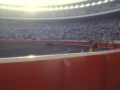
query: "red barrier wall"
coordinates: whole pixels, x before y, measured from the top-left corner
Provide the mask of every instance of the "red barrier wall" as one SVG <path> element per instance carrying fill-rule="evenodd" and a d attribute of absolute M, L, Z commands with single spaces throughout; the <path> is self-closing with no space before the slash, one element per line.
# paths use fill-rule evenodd
<path fill-rule="evenodd" d="M 4 64 L 0 64 L 0 90 L 63 90 L 62 84 L 63 82 L 62 73 L 63 75 L 62 68 L 62 60 L 50 60 L 42 61 L 41 59 L 41 61 L 18 63 L 12 63 Z"/>
<path fill-rule="evenodd" d="M 102 83 L 104 82 L 102 76 L 103 78 L 104 69 L 103 71 L 104 61 L 103 63 L 104 57 L 102 55 L 98 55 L 94 57 L 92 56 L 80 57 L 70 58 L 69 60 L 71 64 L 71 74 L 70 83 L 69 90 L 103 90 L 103 86 Z M 96 57 L 98 58 L 95 58 Z"/>
<path fill-rule="evenodd" d="M 106 84 L 106 90 L 112 90 L 116 87 L 120 86 L 120 52 L 116 53 L 113 53 L 107 54 L 108 58 L 109 58 L 106 65 L 107 67 L 107 73 L 106 71 L 107 78 L 106 76 L 107 82 L 106 81 L 107 86 Z"/>
<path fill-rule="evenodd" d="M 119 73 L 120 67 L 120 59 L 119 61 L 120 56 L 120 52 L 116 52 L 118 53 L 113 53 L 104 55 L 102 54 L 98 55 L 80 56 L 69 58 L 68 57 L 66 62 L 64 59 L 62 59 L 44 60 L 36 61 L 24 62 L 8 63 L 4 63 L 0 64 L 0 90 L 42 90 L 40 89 L 47 90 L 112 90 L 117 87 L 120 86 L 120 71 Z"/>

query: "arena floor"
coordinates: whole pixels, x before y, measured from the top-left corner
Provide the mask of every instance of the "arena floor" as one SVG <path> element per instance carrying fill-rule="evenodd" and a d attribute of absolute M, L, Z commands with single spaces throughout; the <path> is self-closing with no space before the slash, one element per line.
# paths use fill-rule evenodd
<path fill-rule="evenodd" d="M 81 53 L 88 52 L 89 50 L 89 46 L 85 46 L 71 45 L 62 45 L 62 48 L 61 48 L 57 45 L 50 46 L 50 47 L 46 45 L 36 44 L 0 44 L 0 58 L 13 57 L 25 56 L 32 55 L 44 55 L 53 54 L 57 54 L 72 53 Z M 104 51 L 108 49 L 101 49 L 100 51 Z M 97 49 L 94 49 L 94 51 L 98 51 Z"/>

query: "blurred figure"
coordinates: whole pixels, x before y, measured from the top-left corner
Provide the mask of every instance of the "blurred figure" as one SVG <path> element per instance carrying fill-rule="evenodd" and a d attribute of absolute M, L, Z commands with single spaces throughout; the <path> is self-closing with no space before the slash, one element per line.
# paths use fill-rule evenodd
<path fill-rule="evenodd" d="M 89 52 L 93 52 L 94 43 L 93 40 L 90 44 Z"/>
<path fill-rule="evenodd" d="M 97 49 L 100 50 L 101 48 L 101 41 L 99 40 Z"/>
<path fill-rule="evenodd" d="M 109 44 L 109 50 L 115 50 L 115 45 L 113 41 L 112 40 Z"/>

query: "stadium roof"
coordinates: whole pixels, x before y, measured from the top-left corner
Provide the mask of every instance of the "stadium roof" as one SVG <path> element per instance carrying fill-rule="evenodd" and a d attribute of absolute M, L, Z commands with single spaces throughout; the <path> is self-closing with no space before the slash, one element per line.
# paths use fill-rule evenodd
<path fill-rule="evenodd" d="M 97 0 L 0 0 L 0 4 L 9 5 L 14 5 L 27 6 L 46 6 L 59 5 L 68 4 L 80 2 L 87 1 L 99 1 Z"/>

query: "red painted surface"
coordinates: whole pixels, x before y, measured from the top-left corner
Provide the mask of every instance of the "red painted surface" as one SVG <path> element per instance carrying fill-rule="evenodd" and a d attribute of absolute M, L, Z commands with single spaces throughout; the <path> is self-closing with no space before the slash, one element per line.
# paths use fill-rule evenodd
<path fill-rule="evenodd" d="M 112 90 L 117 87 L 120 86 L 120 52 L 116 52 L 118 53 L 112 53 L 104 55 L 105 54 L 96 55 L 82 56 L 71 58 L 64 59 L 48 60 L 33 61 L 27 62 L 7 63 L 0 64 L 0 90 Z M 69 44 L 81 44 L 83 43 L 81 42 L 64 42 L 62 43 Z M 45 40 L 44 42 L 30 41 L 32 43 L 45 43 Z M 17 41 L 10 41 L 13 43 L 17 43 L 19 42 Z M 25 42 L 23 41 L 18 41 L 21 43 Z M 4 43 L 6 43 L 6 41 L 1 41 Z M 87 44 L 88 42 L 86 42 L 82 44 Z M 119 45 L 117 44 L 118 46 L 116 47 L 119 47 Z M 57 43 L 56 40 L 55 43 Z"/>
<path fill-rule="evenodd" d="M 103 84 L 102 86 L 103 80 L 103 72 L 104 74 L 103 69 L 105 68 L 103 68 L 104 63 L 103 59 L 104 61 L 104 56 L 102 55 L 98 55 L 96 56 L 92 57 L 94 56 L 78 57 L 69 59 L 71 64 L 71 82 L 70 89 L 68 90 L 103 90 Z"/>
<path fill-rule="evenodd" d="M 111 53 L 113 54 L 107 54 L 110 59 L 108 60 L 107 65 L 108 66 L 107 69 L 107 86 L 106 84 L 107 88 L 106 86 L 107 89 L 105 90 L 111 90 L 116 89 L 114 88 L 120 86 L 120 52 L 118 53 L 113 53 L 115 54 Z"/>
<path fill-rule="evenodd" d="M 61 69 L 62 60 L 46 60 L 44 61 L 27 62 L 17 63 L 12 63 L 4 64 L 0 64 L 0 90 L 62 90 L 63 87 L 62 86 L 63 81 L 62 74 L 62 67 Z"/>
<path fill-rule="evenodd" d="M 63 79 L 64 84 L 64 88 L 62 89 L 67 90 L 69 90 L 70 86 L 71 73 L 71 65 L 68 59 L 65 59 L 63 60 L 64 66 L 63 70 L 64 68 L 63 72 L 64 70 L 64 76 L 63 74 L 64 77 L 64 81 Z"/>

